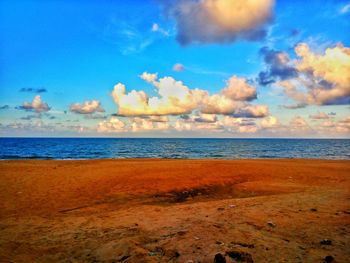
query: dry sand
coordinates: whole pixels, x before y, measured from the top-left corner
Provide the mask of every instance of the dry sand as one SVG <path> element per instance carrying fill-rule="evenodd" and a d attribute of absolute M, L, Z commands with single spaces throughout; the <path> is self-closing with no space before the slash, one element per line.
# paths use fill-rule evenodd
<path fill-rule="evenodd" d="M 0 262 L 214 262 L 214 256 L 218 253 L 225 257 L 227 262 L 325 262 L 325 256 L 331 262 L 350 262 L 350 161 L 300 160 L 184 160 L 127 159 L 123 160 L 57 161 L 0 161 Z"/>

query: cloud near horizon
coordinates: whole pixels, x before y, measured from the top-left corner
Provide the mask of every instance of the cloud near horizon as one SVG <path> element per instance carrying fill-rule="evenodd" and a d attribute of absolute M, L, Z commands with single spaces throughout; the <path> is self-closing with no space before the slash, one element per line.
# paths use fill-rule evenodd
<path fill-rule="evenodd" d="M 75 113 L 82 114 L 91 114 L 99 112 L 105 112 L 105 111 L 102 107 L 100 102 L 96 100 L 93 100 L 89 101 L 85 101 L 85 102 L 81 104 L 79 103 L 75 103 L 71 105 L 70 106 L 70 111 Z"/>
<path fill-rule="evenodd" d="M 167 15 L 175 20 L 177 27 L 177 39 L 180 44 L 187 45 L 194 43 L 226 43 L 241 39 L 253 41 L 260 40 L 266 36 L 266 30 L 264 27 L 272 18 L 273 14 L 274 0 L 264 0 L 266 1 L 254 0 L 237 1 L 227 0 L 179 0 L 175 1 L 162 1 Z"/>
<path fill-rule="evenodd" d="M 210 95 L 208 91 L 199 89 L 191 89 L 185 85 L 182 81 L 178 81 L 171 77 L 158 78 L 158 73 L 153 73 L 143 72 L 139 77 L 157 88 L 158 97 L 150 97 L 143 91 L 132 90 L 127 94 L 125 84 L 119 83 L 115 85 L 111 95 L 118 107 L 118 115 L 132 117 L 158 115 L 176 115 L 189 114 L 195 110 L 207 114 L 239 115 L 244 117 L 259 118 L 268 115 L 268 107 L 265 105 L 251 105 L 249 102 L 257 98 L 256 88 L 248 83 L 246 79 L 235 76 L 232 76 L 226 83 L 226 85 L 218 94 Z"/>
<path fill-rule="evenodd" d="M 36 95 L 33 99 L 32 102 L 25 102 L 20 106 L 17 107 L 17 109 L 21 109 L 22 110 L 38 112 L 38 113 L 45 112 L 49 111 L 51 109 L 48 105 L 48 104 L 43 102 L 40 95 Z"/>

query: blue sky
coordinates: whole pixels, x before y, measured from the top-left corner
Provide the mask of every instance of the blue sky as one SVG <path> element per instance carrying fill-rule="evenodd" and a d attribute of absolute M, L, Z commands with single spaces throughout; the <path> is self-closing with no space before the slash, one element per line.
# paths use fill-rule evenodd
<path fill-rule="evenodd" d="M 350 1 L 296 1 L 278 0 L 263 6 L 243 6 L 248 11 L 239 18 L 229 0 L 218 0 L 232 9 L 225 14 L 213 8 L 209 10 L 206 5 L 216 0 L 188 1 L 185 6 L 191 10 L 193 16 L 183 13 L 184 1 L 29 1 L 0 1 L 0 136 L 62 136 L 173 137 L 349 137 L 350 128 L 349 109 L 349 80 L 318 73 L 324 62 L 330 66 L 333 52 L 327 56 L 326 49 L 340 52 L 339 66 L 343 73 L 349 73 Z M 120 105 L 124 100 L 110 96 L 115 86 L 119 82 L 126 86 L 125 93 L 117 95 L 126 97 L 131 90 L 144 91 L 148 97 L 161 97 L 159 90 L 164 76 L 181 82 L 191 91 L 197 88 L 208 93 L 191 106 L 181 102 L 183 110 L 167 111 L 144 109 L 142 113 L 136 112 L 132 105 Z M 245 81 L 245 92 L 252 86 L 256 92 L 256 98 L 228 98 L 233 107 L 228 110 L 209 105 L 213 95 L 222 93 L 225 86 L 237 93 L 237 78 L 232 83 L 232 87 L 226 83 L 234 76 Z M 267 85 L 259 83 L 259 74 L 275 66 L 283 71 L 268 73 L 272 81 Z M 289 57 L 278 65 L 266 61 L 267 55 L 261 51 L 264 46 L 277 59 L 285 55 Z M 302 43 L 308 46 L 308 53 L 302 57 L 296 55 L 295 47 Z M 269 110 L 259 114 L 252 114 L 251 105 L 265 105 Z M 264 17 L 259 17 L 258 21 L 251 21 L 252 12 L 257 10 L 269 13 Z M 157 78 L 150 81 L 140 78 L 142 72 L 157 73 Z M 329 92 L 329 99 L 314 95 L 315 90 Z M 284 87 L 290 84 L 296 85 L 300 92 L 291 94 L 291 90 Z M 247 19 L 249 26 L 236 25 L 239 19 Z M 292 77 L 284 75 L 289 69 L 298 73 Z M 168 103 L 166 107 L 173 107 L 167 100 L 173 96 L 169 95 L 161 102 Z M 175 63 L 182 64 L 181 70 L 173 70 Z M 316 62 L 308 61 L 311 56 L 318 56 Z M 33 104 L 35 96 L 40 96 L 37 104 Z M 202 14 L 209 15 L 209 20 L 202 19 Z M 220 15 L 226 17 L 226 21 L 220 21 Z M 294 105 L 299 105 L 298 109 L 289 109 Z M 218 104 L 227 99 L 222 97 Z M 319 87 L 319 83 L 329 85 Z"/>

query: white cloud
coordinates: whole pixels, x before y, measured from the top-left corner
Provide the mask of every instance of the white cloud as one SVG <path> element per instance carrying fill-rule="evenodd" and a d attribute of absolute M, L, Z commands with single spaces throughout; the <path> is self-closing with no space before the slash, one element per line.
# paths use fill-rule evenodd
<path fill-rule="evenodd" d="M 125 129 L 126 127 L 125 123 L 120 120 L 116 117 L 112 117 L 108 120 L 105 120 L 99 123 L 97 129 L 98 132 L 103 133 L 119 132 L 123 132 L 128 131 Z"/>
<path fill-rule="evenodd" d="M 92 100 L 90 101 L 86 101 L 82 104 L 78 103 L 75 103 L 70 106 L 70 111 L 81 114 L 90 114 L 98 112 L 103 112 L 105 111 L 102 107 L 100 102 L 96 100 Z"/>
<path fill-rule="evenodd" d="M 281 127 L 281 124 L 277 117 L 271 116 L 269 116 L 267 117 L 263 119 L 262 119 L 261 123 L 261 127 L 264 129 L 274 129 L 278 128 L 277 129 Z"/>
<path fill-rule="evenodd" d="M 323 105 L 340 104 L 346 104 L 350 102 L 350 49 L 338 43 L 335 47 L 325 49 L 324 54 L 317 54 L 311 51 L 308 45 L 304 43 L 302 43 L 296 46 L 295 51 L 299 58 L 295 62 L 295 66 L 299 73 L 299 77 L 292 79 L 279 82 L 278 85 L 284 88 L 285 93 L 290 97 L 299 102 L 305 104 Z"/>
<path fill-rule="evenodd" d="M 158 73 L 153 73 L 143 72 L 140 76 L 140 78 L 144 80 L 149 83 L 153 83 L 152 84 L 156 82 L 154 81 L 156 81 L 158 77 Z"/>
<path fill-rule="evenodd" d="M 222 94 L 226 97 L 232 100 L 241 101 L 249 101 L 253 100 L 257 98 L 256 88 L 251 85 L 248 84 L 246 79 L 244 78 L 240 78 L 236 76 L 232 76 L 227 82 L 227 83 L 226 87 L 222 90 Z"/>
<path fill-rule="evenodd" d="M 120 83 L 115 86 L 112 92 L 112 96 L 119 108 L 118 113 L 125 116 L 136 116 L 159 115 L 176 115 L 190 113 L 195 109 L 207 94 L 207 92 L 199 89 L 190 89 L 186 86 L 181 81 L 177 81 L 171 77 L 166 77 L 162 78 L 157 81 L 157 75 L 144 72 L 141 76 L 141 78 L 150 83 L 157 88 L 157 90 L 159 97 L 149 97 L 145 92 L 133 90 L 131 92 L 127 93 L 124 85 Z"/>
<path fill-rule="evenodd" d="M 253 118 L 261 118 L 265 117 L 269 114 L 269 110 L 267 105 L 248 105 L 239 109 L 234 113 L 232 114 L 236 117 Z"/>
<path fill-rule="evenodd" d="M 35 96 L 32 102 L 25 102 L 20 106 L 17 108 L 25 110 L 34 111 L 39 113 L 44 112 L 46 112 L 50 110 L 50 108 L 46 102 L 45 104 L 42 100 L 40 95 L 36 95 L 38 96 Z"/>
<path fill-rule="evenodd" d="M 150 131 L 160 131 L 169 130 L 170 126 L 168 122 L 163 122 L 155 121 L 151 119 L 136 117 L 134 118 L 132 118 L 130 123 L 131 127 L 131 131 L 135 132 Z"/>
<path fill-rule="evenodd" d="M 293 117 L 289 123 L 289 130 L 292 131 L 296 132 L 300 132 L 308 130 L 312 129 L 311 128 L 305 119 L 304 119 L 300 116 L 295 116 L 294 119 Z"/>
<path fill-rule="evenodd" d="M 208 114 L 233 114 L 245 107 L 249 107 L 246 102 L 257 98 L 256 88 L 251 85 L 247 83 L 246 79 L 237 77 L 238 76 L 233 76 L 226 82 L 226 86 L 221 90 L 219 94 L 215 94 L 211 96 L 207 97 L 202 106 L 201 111 Z"/>
<path fill-rule="evenodd" d="M 125 85 L 118 83 L 114 88 L 111 95 L 118 106 L 118 114 L 124 116 L 144 116 L 167 115 L 174 115 L 189 114 L 195 110 L 204 114 L 222 114 L 226 115 L 230 114 L 237 115 L 241 117 L 258 118 L 265 117 L 268 113 L 268 107 L 264 105 L 252 105 L 247 102 L 257 98 L 256 88 L 248 83 L 246 79 L 233 76 L 226 82 L 226 86 L 217 94 L 210 95 L 207 91 L 199 89 L 191 89 L 185 85 L 182 81 L 178 81 L 171 77 L 165 77 L 158 79 L 157 73 L 153 73 L 143 72 L 140 76 L 140 78 L 153 85 L 156 89 L 158 96 L 150 97 L 143 91 L 130 90 L 127 94 Z"/>

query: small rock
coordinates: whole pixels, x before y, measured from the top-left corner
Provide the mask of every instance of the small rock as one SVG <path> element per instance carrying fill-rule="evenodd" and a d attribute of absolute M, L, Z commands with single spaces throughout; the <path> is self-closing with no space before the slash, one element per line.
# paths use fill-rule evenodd
<path fill-rule="evenodd" d="M 322 239 L 324 240 L 320 241 L 320 244 L 323 245 L 332 245 L 332 241 L 328 239 Z"/>
<path fill-rule="evenodd" d="M 335 262 L 334 259 L 334 257 L 329 255 L 325 257 L 324 260 L 324 261 L 328 263 Z"/>
<path fill-rule="evenodd" d="M 186 263 L 194 263 L 193 260 L 187 260 Z"/>
<path fill-rule="evenodd" d="M 314 212 L 319 211 L 315 208 L 311 208 L 310 211 Z"/>
<path fill-rule="evenodd" d="M 227 255 L 234 260 L 240 262 L 254 263 L 254 262 L 251 255 L 248 253 L 240 251 L 229 251 L 225 253 Z"/>
<path fill-rule="evenodd" d="M 216 209 L 219 211 L 222 211 L 226 209 L 222 207 L 220 207 Z"/>
<path fill-rule="evenodd" d="M 228 206 L 230 207 L 228 208 L 235 208 L 237 206 L 232 204 Z"/>
<path fill-rule="evenodd" d="M 214 258 L 214 263 L 226 263 L 226 259 L 225 258 L 221 253 L 217 253 Z"/>
<path fill-rule="evenodd" d="M 268 221 L 267 224 L 268 225 L 271 227 L 276 227 L 276 223 L 275 225 L 272 221 Z"/>
<path fill-rule="evenodd" d="M 182 236 L 186 234 L 187 232 L 187 230 L 181 230 L 176 233 L 181 236 Z"/>
<path fill-rule="evenodd" d="M 216 241 L 216 244 L 219 245 L 224 245 L 224 243 L 220 241 Z"/>
<path fill-rule="evenodd" d="M 193 238 L 196 240 L 200 240 L 200 238 L 196 236 Z"/>
<path fill-rule="evenodd" d="M 167 250 L 165 251 L 165 255 L 169 257 L 171 259 L 180 257 L 180 253 L 176 250 L 174 250 L 170 249 L 172 250 Z"/>

